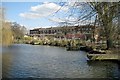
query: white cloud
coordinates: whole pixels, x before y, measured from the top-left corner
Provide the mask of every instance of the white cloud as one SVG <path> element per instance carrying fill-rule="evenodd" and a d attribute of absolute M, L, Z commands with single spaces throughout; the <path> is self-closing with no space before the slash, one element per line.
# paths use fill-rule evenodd
<path fill-rule="evenodd" d="M 48 20 L 59 23 L 64 23 L 65 22 L 72 25 L 84 25 L 91 24 L 95 21 L 93 20 L 88 20 L 82 21 L 78 21 L 78 18 L 74 17 L 71 17 L 67 18 L 69 17 L 63 18 L 61 18 L 53 17 Z"/>
<path fill-rule="evenodd" d="M 65 22 L 65 20 L 55 17 L 53 17 L 49 19 L 51 21 L 60 23 L 58 22 Z"/>
<path fill-rule="evenodd" d="M 73 20 L 73 22 L 78 20 L 78 18 L 77 17 L 69 16 L 71 17 L 66 17 L 66 21 L 67 20 L 72 22 Z"/>
<path fill-rule="evenodd" d="M 77 21 L 79 19 L 75 17 L 71 17 L 67 18 L 69 17 L 63 18 L 53 17 L 49 19 L 51 21 L 60 23 L 58 22 L 66 22 L 73 23 Z"/>
<path fill-rule="evenodd" d="M 31 11 L 39 12 L 43 12 L 44 13 L 46 11 L 55 12 L 61 8 L 61 10 L 65 11 L 68 10 L 68 7 L 64 7 L 60 8 L 62 7 L 54 3 L 48 2 L 44 2 L 44 4 L 31 7 Z"/>
<path fill-rule="evenodd" d="M 69 1 L 67 4 L 68 7 L 75 7 L 80 9 L 81 7 L 82 9 L 82 4 L 81 6 L 82 2 L 80 2 L 77 0 L 72 0 L 74 1 Z"/>
<path fill-rule="evenodd" d="M 33 5 L 30 9 L 30 12 L 21 13 L 20 15 L 21 17 L 30 18 L 34 18 L 45 17 L 50 15 L 54 13 L 59 10 L 59 9 L 63 11 L 67 11 L 68 9 L 68 7 L 62 7 L 54 3 L 46 2 L 43 3 L 45 4 L 34 6 Z"/>
<path fill-rule="evenodd" d="M 74 6 L 76 1 L 72 1 L 68 2 L 68 5 L 70 6 Z"/>
<path fill-rule="evenodd" d="M 27 18 L 31 18 L 32 19 L 41 17 L 40 16 L 40 14 L 36 13 L 20 13 L 19 15 L 22 17 Z"/>

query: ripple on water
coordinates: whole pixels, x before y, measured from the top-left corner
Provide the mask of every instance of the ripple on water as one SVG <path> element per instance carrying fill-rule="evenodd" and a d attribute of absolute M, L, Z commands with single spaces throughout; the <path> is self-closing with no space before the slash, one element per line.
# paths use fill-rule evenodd
<path fill-rule="evenodd" d="M 86 59 L 86 53 L 85 53 L 81 51 L 67 51 L 63 48 L 56 47 L 52 47 L 36 45 L 35 45 L 16 44 L 5 53 L 4 52 L 3 59 L 3 64 L 4 62 L 3 69 L 3 77 L 21 78 L 31 77 L 38 78 L 38 77 L 43 78 L 65 78 L 63 77 L 72 78 L 89 78 L 114 77 L 118 77 L 119 72 L 118 69 L 117 64 L 110 62 L 100 62 L 88 63 Z"/>

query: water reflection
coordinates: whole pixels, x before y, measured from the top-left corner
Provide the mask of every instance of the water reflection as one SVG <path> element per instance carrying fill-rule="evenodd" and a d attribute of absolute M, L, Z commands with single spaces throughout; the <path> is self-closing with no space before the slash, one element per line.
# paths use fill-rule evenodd
<path fill-rule="evenodd" d="M 2 48 L 0 43 L 0 78 L 2 78 Z"/>
<path fill-rule="evenodd" d="M 103 77 L 107 77 L 106 76 L 111 78 L 112 77 L 117 77 L 115 78 L 119 77 L 119 73 L 120 71 L 118 67 L 118 63 L 114 62 L 106 61 L 92 61 L 88 62 L 89 67 L 91 68 L 94 73 L 99 71 L 99 74 L 104 75 L 101 77 L 105 78 Z M 95 73 L 95 75 L 96 75 L 96 74 Z"/>
<path fill-rule="evenodd" d="M 4 77 L 9 77 L 7 76 L 11 74 L 9 73 L 13 62 L 13 58 L 14 56 L 15 55 L 11 54 L 12 49 L 11 51 L 11 47 L 3 47 L 2 50 L 2 75 L 4 75 Z"/>
<path fill-rule="evenodd" d="M 16 44 L 6 50 L 7 49 L 3 50 L 3 77 L 16 78 L 25 78 L 29 77 L 42 78 L 65 78 L 63 77 L 72 78 L 99 78 L 114 77 L 118 77 L 119 75 L 118 65 L 116 63 L 108 62 L 95 62 L 94 64 L 90 63 L 87 62 L 86 57 L 86 53 L 79 51 L 67 51 L 63 48 L 56 47 L 52 47 L 36 45 L 30 45 L 20 44 Z"/>

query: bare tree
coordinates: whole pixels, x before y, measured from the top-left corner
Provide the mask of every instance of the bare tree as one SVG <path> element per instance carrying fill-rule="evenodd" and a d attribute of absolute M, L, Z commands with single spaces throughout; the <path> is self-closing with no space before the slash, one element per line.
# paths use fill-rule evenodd
<path fill-rule="evenodd" d="M 118 31 L 117 30 L 118 27 L 114 25 L 115 20 L 114 22 L 115 18 L 119 17 L 118 16 L 118 9 L 119 3 L 117 2 L 90 2 L 89 4 L 93 10 L 94 11 L 95 11 L 98 16 L 98 19 L 99 23 L 103 30 L 103 32 L 105 36 L 107 44 L 107 49 L 112 48 L 113 47 L 113 43 L 114 37 L 116 34 L 114 34 Z"/>

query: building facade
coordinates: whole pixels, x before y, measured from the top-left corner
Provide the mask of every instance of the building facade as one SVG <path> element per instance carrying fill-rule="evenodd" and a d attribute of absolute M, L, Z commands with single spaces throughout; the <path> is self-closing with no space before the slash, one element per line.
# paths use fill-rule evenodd
<path fill-rule="evenodd" d="M 67 38 L 80 38 L 81 35 L 83 38 L 83 34 L 84 35 L 89 38 L 90 38 L 95 30 L 95 27 L 91 25 L 84 25 L 82 26 L 73 26 L 61 27 L 57 27 L 43 28 L 39 28 L 31 30 L 30 31 L 30 36 L 36 36 L 40 37 L 43 36 L 53 36 L 57 38 L 62 37 L 62 38 L 66 37 Z"/>

